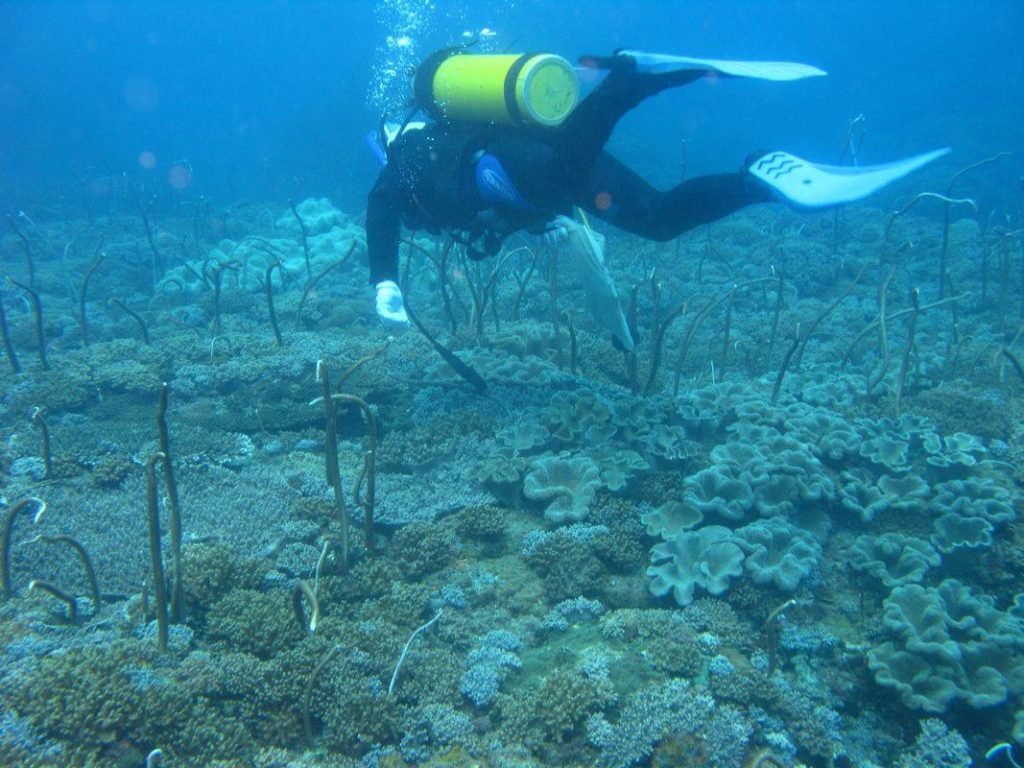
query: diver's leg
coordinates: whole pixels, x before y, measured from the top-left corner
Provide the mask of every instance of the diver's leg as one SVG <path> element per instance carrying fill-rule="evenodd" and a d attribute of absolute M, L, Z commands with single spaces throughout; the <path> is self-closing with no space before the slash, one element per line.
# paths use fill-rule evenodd
<path fill-rule="evenodd" d="M 652 240 L 667 241 L 697 226 L 715 221 L 748 205 L 774 200 L 772 192 L 746 172 L 703 176 L 688 180 L 665 192 L 659 191 L 607 152 L 601 152 L 590 173 L 588 193 L 576 201 L 578 205 L 617 227 Z"/>
<path fill-rule="evenodd" d="M 582 180 L 607 142 L 619 119 L 645 99 L 669 88 L 687 84 L 704 76 L 706 72 L 699 70 L 689 70 L 657 74 L 639 73 L 631 57 L 618 55 L 602 61 L 603 66 L 610 68 L 609 74 L 572 112 L 563 124 L 557 129 L 553 143 L 556 157 L 562 165 L 561 171 L 570 179 Z"/>

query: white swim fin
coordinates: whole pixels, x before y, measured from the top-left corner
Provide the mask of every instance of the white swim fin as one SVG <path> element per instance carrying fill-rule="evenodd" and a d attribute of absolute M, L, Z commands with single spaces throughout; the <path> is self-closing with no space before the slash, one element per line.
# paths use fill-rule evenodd
<path fill-rule="evenodd" d="M 808 208 L 826 207 L 860 200 L 949 152 L 949 147 L 897 161 L 878 165 L 853 167 L 815 164 L 785 152 L 777 151 L 768 153 L 751 163 L 748 169 L 750 173 L 771 187 L 784 198 L 795 205 Z"/>
<path fill-rule="evenodd" d="M 566 230 L 567 235 L 565 251 L 573 259 L 577 274 L 586 291 L 588 308 L 595 320 L 614 335 L 623 349 L 628 352 L 634 351 L 635 345 L 629 327 L 618 300 L 616 288 L 605 261 L 605 237 L 593 230 L 585 220 L 581 223 L 565 216 L 559 216 L 551 223 Z"/>
<path fill-rule="evenodd" d="M 638 71 L 653 74 L 660 74 L 683 71 L 709 71 L 736 77 L 763 79 L 773 81 L 790 81 L 810 77 L 827 75 L 825 71 L 813 66 L 799 63 L 775 61 L 739 61 L 706 59 L 651 53 L 633 50 L 622 50 L 617 53 L 635 59 Z"/>

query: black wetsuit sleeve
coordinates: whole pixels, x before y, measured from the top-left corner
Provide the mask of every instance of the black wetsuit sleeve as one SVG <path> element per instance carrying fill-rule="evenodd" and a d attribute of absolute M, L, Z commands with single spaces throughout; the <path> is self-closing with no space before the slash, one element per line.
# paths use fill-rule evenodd
<path fill-rule="evenodd" d="M 403 194 L 398 171 L 392 164 L 382 169 L 374 186 L 368 196 L 366 220 L 366 233 L 370 275 L 370 283 L 375 284 L 388 279 L 398 283 L 399 263 L 399 247 L 403 205 Z"/>

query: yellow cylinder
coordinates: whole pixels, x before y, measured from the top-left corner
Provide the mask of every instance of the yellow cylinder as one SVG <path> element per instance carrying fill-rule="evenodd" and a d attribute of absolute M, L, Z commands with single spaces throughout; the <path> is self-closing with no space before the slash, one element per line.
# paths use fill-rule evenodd
<path fill-rule="evenodd" d="M 511 124 L 529 123 L 544 126 L 556 126 L 565 120 L 577 103 L 579 90 L 578 76 L 568 60 L 553 54 L 531 54 L 491 55 L 461 54 L 447 57 L 437 66 L 432 79 L 432 94 L 434 106 L 449 120 Z"/>

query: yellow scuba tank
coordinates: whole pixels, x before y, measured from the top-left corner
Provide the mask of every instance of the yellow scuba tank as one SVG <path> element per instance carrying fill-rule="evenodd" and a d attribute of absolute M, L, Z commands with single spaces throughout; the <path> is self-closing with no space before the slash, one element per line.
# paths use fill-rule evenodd
<path fill-rule="evenodd" d="M 563 122 L 577 104 L 579 92 L 578 77 L 571 64 L 563 57 L 546 53 L 510 54 L 495 55 L 466 53 L 457 48 L 439 51 L 431 56 L 418 68 L 414 83 L 416 102 L 436 119 L 443 120 L 555 126 Z"/>

